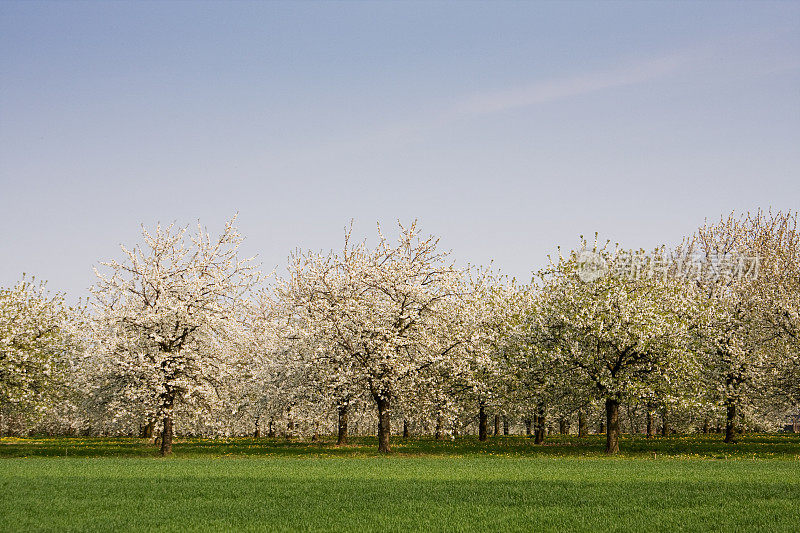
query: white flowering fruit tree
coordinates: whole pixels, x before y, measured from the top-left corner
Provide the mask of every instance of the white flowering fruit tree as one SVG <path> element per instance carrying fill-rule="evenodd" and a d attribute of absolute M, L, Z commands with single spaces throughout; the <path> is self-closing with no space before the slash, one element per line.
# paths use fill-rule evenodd
<path fill-rule="evenodd" d="M 251 259 L 239 257 L 238 252 L 243 239 L 234 225 L 235 216 L 218 236 L 213 236 L 199 225 L 192 236 L 184 228 L 157 226 L 154 232 L 142 229 L 143 243 L 130 248 L 122 247 L 124 259 L 102 263 L 107 272 L 97 272 L 98 280 L 92 291 L 95 298 L 95 331 L 102 354 L 126 375 L 135 372 L 143 375 L 136 382 L 141 386 L 142 401 L 155 401 L 156 415 L 162 420 L 161 453 L 171 454 L 175 403 L 197 398 L 213 403 L 216 382 L 230 362 L 219 345 L 236 330 L 245 310 L 245 297 L 260 277 Z"/>

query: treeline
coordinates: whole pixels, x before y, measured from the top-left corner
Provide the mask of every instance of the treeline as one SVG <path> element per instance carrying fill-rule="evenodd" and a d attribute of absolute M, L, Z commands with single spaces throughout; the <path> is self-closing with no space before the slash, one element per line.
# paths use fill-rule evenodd
<path fill-rule="evenodd" d="M 70 307 L 40 284 L 30 279 L 0 291 L 0 433 L 17 435 L 29 433 L 131 435 L 158 439 L 163 454 L 171 453 L 173 435 L 197 436 L 244 435 L 307 438 L 335 434 L 340 445 L 353 433 L 377 434 L 380 452 L 390 452 L 390 434 L 448 436 L 524 433 L 541 444 L 549 433 L 606 432 L 608 454 L 619 451 L 619 433 L 724 432 L 726 443 L 748 429 L 771 431 L 783 428 L 800 409 L 800 240 L 796 213 L 761 212 L 731 216 L 704 226 L 674 249 L 633 250 L 584 238 L 574 250 L 562 252 L 524 284 L 482 268 L 459 268 L 433 237 L 422 235 L 416 225 L 400 226 L 394 239 L 379 230 L 376 246 L 353 241 L 348 231 L 341 250 L 329 253 L 297 252 L 291 256 L 285 277 L 262 276 L 254 262 L 238 253 L 242 239 L 232 219 L 216 237 L 198 225 L 196 231 L 172 226 L 143 231 L 141 242 L 101 266 L 87 306 Z"/>

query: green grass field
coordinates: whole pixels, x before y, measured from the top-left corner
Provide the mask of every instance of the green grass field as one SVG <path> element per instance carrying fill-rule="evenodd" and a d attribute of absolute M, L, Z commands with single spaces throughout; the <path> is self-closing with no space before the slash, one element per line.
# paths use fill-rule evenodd
<path fill-rule="evenodd" d="M 158 459 L 155 448 L 137 439 L 1 439 L 0 448 L 0 531 L 207 531 L 211 530 L 486 531 L 800 531 L 800 435 L 755 435 L 728 447 L 716 437 L 625 438 L 621 458 L 603 457 L 601 438 L 555 437 L 545 446 L 535 446 L 522 437 L 499 437 L 484 445 L 470 438 L 441 442 L 426 440 L 395 441 L 391 457 L 376 457 L 374 439 L 358 439 L 353 446 L 337 448 L 327 443 L 287 442 L 279 439 L 193 440 L 177 442 L 173 458 Z"/>

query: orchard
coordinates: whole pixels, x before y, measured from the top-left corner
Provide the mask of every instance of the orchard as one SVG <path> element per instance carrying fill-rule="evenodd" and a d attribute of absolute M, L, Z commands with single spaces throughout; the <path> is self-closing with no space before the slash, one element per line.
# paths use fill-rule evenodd
<path fill-rule="evenodd" d="M 705 224 L 675 249 L 630 250 L 621 245 L 581 238 L 526 282 L 509 279 L 488 268 L 464 267 L 415 223 L 379 230 L 374 247 L 354 240 L 348 230 L 341 246 L 327 253 L 299 250 L 291 256 L 283 275 L 262 275 L 254 258 L 242 257 L 235 217 L 216 234 L 200 226 L 143 228 L 141 240 L 101 263 L 93 289 L 79 305 L 68 307 L 63 297 L 28 277 L 0 292 L 0 435 L 137 437 L 169 456 L 175 439 L 244 437 L 309 442 L 333 436 L 338 447 L 370 435 L 380 454 L 391 454 L 393 443 L 418 436 L 446 441 L 475 434 L 479 446 L 493 435 L 529 435 L 528 446 L 544 445 L 557 434 L 582 438 L 605 432 L 605 453 L 625 452 L 623 435 L 715 434 L 732 446 L 746 433 L 797 430 L 800 401 L 800 244 L 796 212 L 757 211 Z"/>

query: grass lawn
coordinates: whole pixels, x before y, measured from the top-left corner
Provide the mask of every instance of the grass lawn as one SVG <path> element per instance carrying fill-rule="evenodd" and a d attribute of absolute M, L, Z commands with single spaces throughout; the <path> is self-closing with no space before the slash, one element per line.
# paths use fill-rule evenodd
<path fill-rule="evenodd" d="M 374 439 L 360 439 L 351 447 L 338 449 L 327 444 L 244 439 L 224 441 L 191 440 L 177 443 L 175 458 L 154 459 L 155 450 L 136 439 L 1 439 L 0 454 L 0 531 L 136 530 L 145 531 L 243 530 L 368 531 L 446 530 L 593 531 L 800 531 L 800 440 L 798 436 L 749 436 L 738 444 L 726 447 L 715 437 L 678 437 L 625 440 L 628 452 L 620 458 L 603 458 L 599 436 L 580 442 L 568 437 L 553 438 L 549 446 L 533 446 L 525 438 L 503 437 L 482 445 L 473 439 L 460 439 L 454 443 L 419 440 L 393 443 L 397 452 L 389 457 L 373 456 Z"/>

